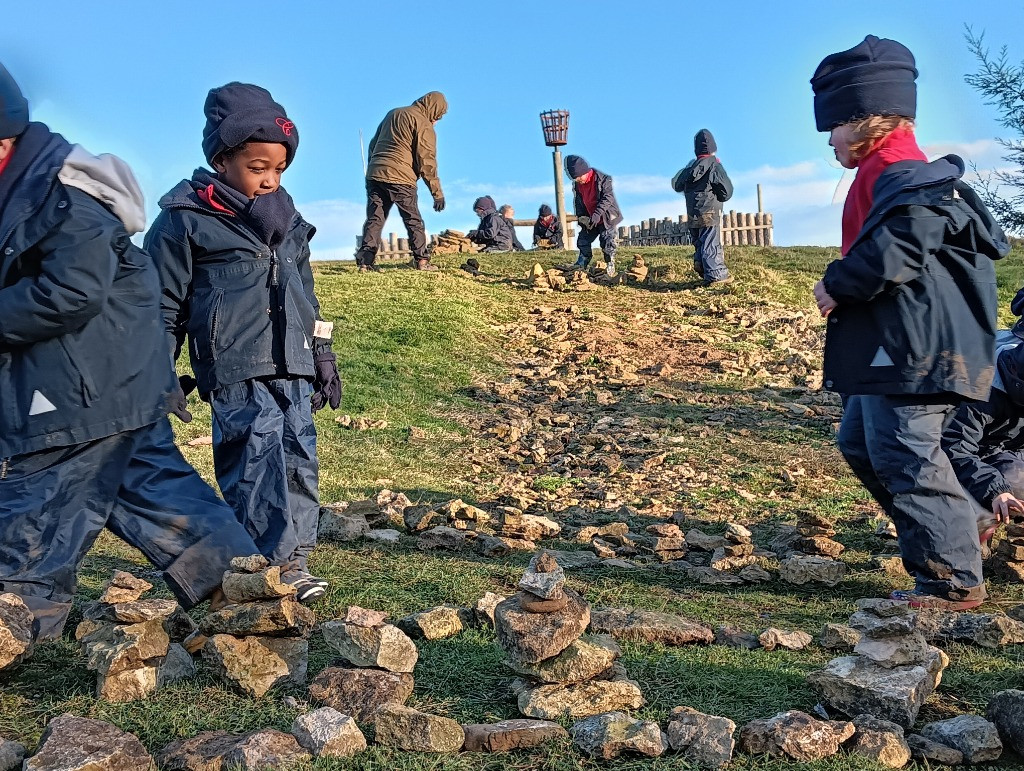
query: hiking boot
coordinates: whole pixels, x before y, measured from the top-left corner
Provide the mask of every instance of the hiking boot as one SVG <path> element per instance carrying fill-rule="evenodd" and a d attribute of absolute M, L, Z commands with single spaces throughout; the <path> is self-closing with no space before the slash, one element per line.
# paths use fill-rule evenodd
<path fill-rule="evenodd" d="M 734 281 L 734 278 L 730 275 L 724 278 L 715 280 L 711 280 L 705 279 L 703 284 L 705 287 L 718 286 L 730 284 Z"/>
<path fill-rule="evenodd" d="M 970 610 L 981 605 L 984 600 L 953 600 L 933 595 L 926 594 L 917 590 L 895 590 L 890 595 L 890 599 L 905 602 L 913 609 L 930 609 L 956 612 Z"/>
<path fill-rule="evenodd" d="M 607 259 L 606 270 L 605 270 L 607 278 L 614 278 L 616 275 L 616 267 L 614 258 Z"/>
<path fill-rule="evenodd" d="M 326 580 L 313 576 L 306 571 L 295 569 L 282 571 L 281 576 L 282 582 L 296 588 L 296 599 L 303 604 L 309 604 L 323 597 L 329 584 Z"/>
<path fill-rule="evenodd" d="M 570 269 L 574 271 L 586 271 L 589 261 L 580 256 Z"/>
<path fill-rule="evenodd" d="M 428 258 L 417 259 L 413 258 L 410 264 L 414 269 L 422 271 L 436 271 L 438 270 L 437 266 L 432 264 Z"/>
<path fill-rule="evenodd" d="M 380 267 L 375 264 L 369 263 L 364 263 L 358 266 L 358 273 L 372 272 L 376 273 L 381 271 Z"/>

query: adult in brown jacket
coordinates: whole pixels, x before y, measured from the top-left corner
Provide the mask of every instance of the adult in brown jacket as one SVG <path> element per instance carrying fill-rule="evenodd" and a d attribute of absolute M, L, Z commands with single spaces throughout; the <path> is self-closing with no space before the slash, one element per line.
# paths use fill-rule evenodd
<path fill-rule="evenodd" d="M 369 160 L 366 177 L 367 199 L 367 215 L 360 246 L 356 254 L 356 261 L 360 272 L 380 270 L 374 264 L 384 224 L 393 205 L 397 207 L 408 232 L 413 265 L 420 270 L 437 270 L 429 261 L 424 226 L 417 203 L 417 182 L 422 177 L 432 195 L 434 211 L 441 212 L 446 206 L 437 171 L 435 123 L 447 112 L 447 101 L 442 93 L 433 90 L 417 100 L 410 106 L 393 109 L 387 113 L 369 144 Z"/>

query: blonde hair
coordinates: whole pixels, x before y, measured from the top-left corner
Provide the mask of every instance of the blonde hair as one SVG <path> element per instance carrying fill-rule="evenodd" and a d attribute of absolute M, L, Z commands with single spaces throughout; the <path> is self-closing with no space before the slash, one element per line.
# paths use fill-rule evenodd
<path fill-rule="evenodd" d="M 871 115 L 851 122 L 852 131 L 856 139 L 850 143 L 849 151 L 851 159 L 859 161 L 867 155 L 884 139 L 897 129 L 904 128 L 913 131 L 915 125 L 913 120 L 902 116 L 891 116 Z"/>

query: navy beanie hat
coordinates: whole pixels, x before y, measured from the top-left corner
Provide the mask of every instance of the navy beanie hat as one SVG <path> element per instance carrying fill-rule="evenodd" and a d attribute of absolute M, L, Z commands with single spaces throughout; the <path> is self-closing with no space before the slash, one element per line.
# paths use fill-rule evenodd
<path fill-rule="evenodd" d="M 545 217 L 551 215 L 552 213 L 551 207 L 543 203 L 539 208 L 538 216 Z"/>
<path fill-rule="evenodd" d="M 237 147 L 249 141 L 285 144 L 287 164 L 291 165 L 299 140 L 298 131 L 293 122 L 289 120 L 283 107 L 273 99 L 269 91 L 258 86 L 236 82 L 232 82 L 221 87 L 210 90 L 203 109 L 207 119 L 203 134 L 203 150 L 208 163 L 212 164 L 215 157 L 225 150 Z"/>
<path fill-rule="evenodd" d="M 0 140 L 20 136 L 25 130 L 29 123 L 29 114 L 28 103 L 23 95 L 19 86 L 4 66 L 0 63 Z"/>
<path fill-rule="evenodd" d="M 483 196 L 475 200 L 473 206 L 474 211 L 480 209 L 486 212 L 496 211 L 496 205 L 494 199 L 489 196 Z"/>
<path fill-rule="evenodd" d="M 814 108 L 817 130 L 821 132 L 830 131 L 837 126 L 871 115 L 916 117 L 916 78 L 918 74 L 913 54 L 902 43 L 869 35 L 861 43 L 846 51 L 830 54 L 819 64 L 811 80 L 814 97 Z"/>
<path fill-rule="evenodd" d="M 705 129 L 701 129 L 694 137 L 694 151 L 697 156 L 714 154 L 717 150 L 717 145 L 713 136 L 709 130 Z"/>
<path fill-rule="evenodd" d="M 588 173 L 592 169 L 582 156 L 570 155 L 565 159 L 566 169 L 569 177 L 576 179 Z"/>

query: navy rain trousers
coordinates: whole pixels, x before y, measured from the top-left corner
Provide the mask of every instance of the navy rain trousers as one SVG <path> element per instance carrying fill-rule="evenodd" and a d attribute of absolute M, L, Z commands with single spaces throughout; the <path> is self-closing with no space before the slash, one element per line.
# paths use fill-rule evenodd
<path fill-rule="evenodd" d="M 724 250 L 722 244 L 720 226 L 714 225 L 700 228 L 690 228 L 690 238 L 695 247 L 694 262 L 694 268 L 697 274 L 706 282 L 714 282 L 724 280 L 730 276 L 724 260 Z"/>

